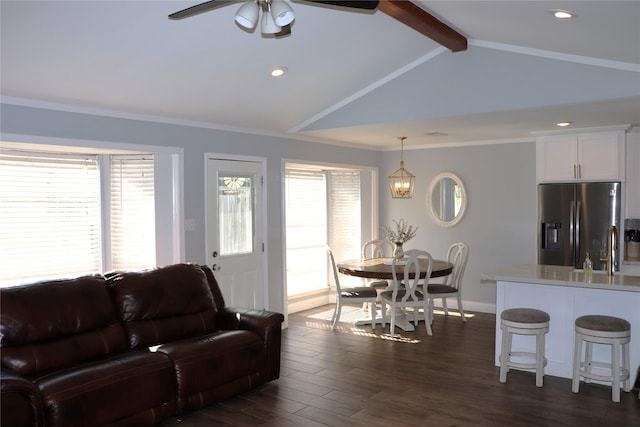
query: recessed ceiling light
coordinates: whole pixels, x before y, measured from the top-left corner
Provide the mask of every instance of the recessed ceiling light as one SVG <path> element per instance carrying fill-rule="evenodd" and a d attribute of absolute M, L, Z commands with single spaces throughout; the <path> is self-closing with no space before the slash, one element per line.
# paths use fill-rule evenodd
<path fill-rule="evenodd" d="M 285 67 L 277 67 L 271 70 L 271 76 L 274 77 L 280 77 L 284 75 L 289 70 Z"/>
<path fill-rule="evenodd" d="M 560 122 L 556 124 L 557 126 L 562 127 L 566 127 L 571 125 L 572 123 L 571 121 L 567 121 L 565 122 Z"/>
<path fill-rule="evenodd" d="M 564 10 L 554 9 L 547 11 L 551 14 L 556 18 L 561 19 L 568 19 L 573 18 L 577 16 L 572 12 Z"/>

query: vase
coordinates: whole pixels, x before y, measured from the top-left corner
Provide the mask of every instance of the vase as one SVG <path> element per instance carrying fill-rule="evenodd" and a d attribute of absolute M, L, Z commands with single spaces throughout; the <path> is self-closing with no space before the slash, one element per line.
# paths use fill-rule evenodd
<path fill-rule="evenodd" d="M 393 253 L 393 257 L 403 256 L 404 253 L 403 248 L 403 242 L 393 242 L 394 248 Z"/>

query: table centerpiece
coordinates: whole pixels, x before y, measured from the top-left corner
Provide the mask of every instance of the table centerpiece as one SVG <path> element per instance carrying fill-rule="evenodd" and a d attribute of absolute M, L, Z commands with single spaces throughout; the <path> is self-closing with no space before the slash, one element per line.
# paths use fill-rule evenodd
<path fill-rule="evenodd" d="M 394 246 L 393 256 L 395 257 L 402 256 L 404 252 L 403 247 L 404 243 L 414 237 L 418 228 L 409 224 L 406 219 L 402 218 L 399 221 L 393 220 L 395 228 L 387 226 L 382 226 L 381 231 L 381 237 L 382 237 L 390 241 Z"/>

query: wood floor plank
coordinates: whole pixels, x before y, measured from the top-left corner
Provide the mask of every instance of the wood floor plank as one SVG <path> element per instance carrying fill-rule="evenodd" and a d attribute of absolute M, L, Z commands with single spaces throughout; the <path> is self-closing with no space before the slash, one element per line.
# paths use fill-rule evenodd
<path fill-rule="evenodd" d="M 621 403 L 611 402 L 611 389 L 602 385 L 581 383 L 578 395 L 571 392 L 571 380 L 545 375 L 543 388 L 535 387 L 535 374 L 514 370 L 509 372 L 506 385 L 498 382 L 499 370 L 494 364 L 495 314 L 472 313 L 465 324 L 459 317 L 436 314 L 431 338 L 426 335 L 423 322 L 414 332 L 400 332 L 398 337 L 391 337 L 380 325 L 372 332 L 369 327 L 355 327 L 348 322 L 340 322 L 337 330 L 332 331 L 328 321 L 309 317 L 331 309 L 332 305 L 290 315 L 288 329 L 283 331 L 281 378 L 256 389 L 190 414 L 165 421 L 160 427 L 199 427 L 262 426 L 287 427 L 354 426 L 358 427 L 469 426 L 539 426 L 568 427 L 615 426 L 640 427 L 640 403 L 637 392 L 621 393 Z"/>

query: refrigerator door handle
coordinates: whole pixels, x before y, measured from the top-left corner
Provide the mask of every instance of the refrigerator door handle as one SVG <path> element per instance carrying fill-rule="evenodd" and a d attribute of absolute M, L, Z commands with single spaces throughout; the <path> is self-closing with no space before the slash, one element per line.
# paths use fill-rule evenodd
<path fill-rule="evenodd" d="M 569 233 L 569 244 L 571 248 L 575 248 L 574 244 L 575 226 L 575 201 L 571 201 L 570 204 L 570 209 L 569 228 L 570 226 Z M 571 256 L 574 261 L 575 261 L 575 250 L 573 250 Z"/>
<path fill-rule="evenodd" d="M 580 241 L 581 209 L 581 201 L 577 201 L 575 218 L 576 216 L 575 225 L 575 245 L 574 245 L 576 257 L 576 261 L 580 261 L 578 259 L 580 252 Z M 574 265 L 579 265 L 578 263 Z"/>

